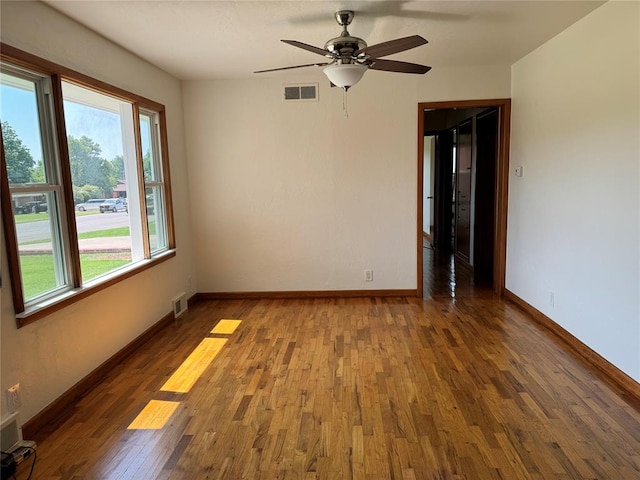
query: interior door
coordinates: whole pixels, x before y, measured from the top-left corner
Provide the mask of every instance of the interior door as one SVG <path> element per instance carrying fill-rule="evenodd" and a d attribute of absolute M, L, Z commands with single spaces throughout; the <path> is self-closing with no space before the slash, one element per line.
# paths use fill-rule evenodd
<path fill-rule="evenodd" d="M 498 148 L 498 111 L 494 109 L 477 116 L 476 124 L 476 177 L 475 200 L 474 241 L 473 258 L 475 284 L 492 285 L 493 279 L 496 197 L 497 158 Z"/>
<path fill-rule="evenodd" d="M 452 171 L 454 170 L 455 160 L 453 155 L 454 143 L 454 130 L 446 130 L 436 135 L 435 156 L 436 157 L 434 175 L 435 179 L 434 190 L 434 200 L 435 204 L 434 219 L 434 227 L 433 244 L 435 249 L 443 253 L 448 253 L 452 251 L 452 226 L 453 222 L 452 213 L 452 199 L 454 194 L 452 180 Z"/>

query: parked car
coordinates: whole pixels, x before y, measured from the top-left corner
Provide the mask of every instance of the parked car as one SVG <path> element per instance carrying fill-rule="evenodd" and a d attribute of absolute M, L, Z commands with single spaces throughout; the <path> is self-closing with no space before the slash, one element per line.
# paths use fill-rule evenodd
<path fill-rule="evenodd" d="M 21 214 L 36 213 L 47 212 L 48 206 L 46 202 L 31 201 L 25 204 L 13 207 L 16 214 Z"/>
<path fill-rule="evenodd" d="M 14 209 L 15 214 L 23 214 L 30 213 L 26 205 L 16 205 L 15 204 Z"/>
<path fill-rule="evenodd" d="M 127 207 L 121 198 L 114 198 L 112 199 L 108 199 L 103 201 L 99 208 L 101 213 L 112 212 L 127 211 Z"/>
<path fill-rule="evenodd" d="M 76 205 L 77 210 L 82 212 L 86 211 L 95 210 L 100 210 L 101 203 L 102 204 L 105 200 L 103 199 L 91 199 L 87 201 Z"/>
<path fill-rule="evenodd" d="M 47 212 L 48 208 L 48 204 L 45 202 L 30 202 L 30 206 L 31 210 L 32 213 L 36 213 Z"/>

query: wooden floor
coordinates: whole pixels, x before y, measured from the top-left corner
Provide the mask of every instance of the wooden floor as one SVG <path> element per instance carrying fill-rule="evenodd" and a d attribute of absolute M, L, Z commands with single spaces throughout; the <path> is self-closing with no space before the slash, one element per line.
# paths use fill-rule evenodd
<path fill-rule="evenodd" d="M 76 405 L 69 406 L 73 414 L 39 444 L 35 479 L 465 479 L 473 480 L 496 479 L 640 479 L 640 413 L 616 389 L 596 376 L 515 307 L 470 284 L 444 259 L 435 259 L 425 249 L 425 259 L 445 269 L 425 282 L 426 299 L 397 298 L 293 300 L 206 301 L 197 304 L 186 316 L 135 353 Z M 242 320 L 234 332 L 210 333 L 221 319 Z M 186 377 L 172 377 L 176 371 L 186 373 Z"/>

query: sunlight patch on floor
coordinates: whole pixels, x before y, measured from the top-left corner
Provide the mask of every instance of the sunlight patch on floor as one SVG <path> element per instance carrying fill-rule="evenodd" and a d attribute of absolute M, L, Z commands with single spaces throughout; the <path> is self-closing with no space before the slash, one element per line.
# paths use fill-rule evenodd
<path fill-rule="evenodd" d="M 221 319 L 211 332 L 213 334 L 230 334 L 234 333 L 237 328 L 240 324 L 242 320 L 237 320 Z"/>
<path fill-rule="evenodd" d="M 227 341 L 227 338 L 205 338 L 200 343 L 183 362 L 159 390 L 166 392 L 188 393 L 196 382 L 219 353 Z M 163 429 L 181 402 L 151 400 L 127 428 L 131 430 L 143 430 Z M 240 320 L 223 320 L 218 322 L 211 332 L 217 334 L 233 334 L 241 322 Z"/>
<path fill-rule="evenodd" d="M 134 420 L 127 428 L 129 430 L 140 430 L 144 429 L 148 430 L 161 429 L 165 426 L 169 419 L 173 414 L 180 403 L 167 401 L 151 400 Z"/>
<path fill-rule="evenodd" d="M 185 393 L 189 392 L 191 388 L 217 355 L 228 340 L 224 338 L 205 338 L 193 351 L 162 387 L 161 391 L 181 393 Z"/>

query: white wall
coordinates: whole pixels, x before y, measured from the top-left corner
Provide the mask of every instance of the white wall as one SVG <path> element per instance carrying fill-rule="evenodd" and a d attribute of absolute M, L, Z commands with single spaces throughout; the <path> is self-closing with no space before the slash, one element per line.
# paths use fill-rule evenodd
<path fill-rule="evenodd" d="M 640 151 L 639 4 L 635 2 L 609 2 L 512 66 L 512 93 L 511 172 L 509 194 L 507 288 L 548 316 L 636 380 L 640 380 L 640 242 L 639 229 Z M 514 177 L 513 170 L 518 164 L 524 166 L 524 177 Z M 554 295 L 554 306 L 550 300 L 551 291 Z"/>
<path fill-rule="evenodd" d="M 423 175 L 423 231 L 429 235 L 431 232 L 431 226 L 433 223 L 433 198 L 429 199 L 428 197 L 433 197 L 433 190 L 434 180 L 433 175 L 435 159 L 435 136 L 425 136 L 424 141 L 423 150 L 424 154 Z"/>
<path fill-rule="evenodd" d="M 241 291 L 287 291 L 359 289 L 416 289 L 417 102 L 425 101 L 509 97 L 510 67 L 489 67 L 482 69 L 435 69 L 423 77 L 371 71 L 348 94 L 349 119 L 342 118 L 342 90 L 329 88 L 327 79 L 318 68 L 244 80 L 196 81 L 183 82 L 185 121 L 197 275 L 200 292 Z M 320 102 L 284 104 L 281 98 L 281 83 L 319 81 Z M 364 283 L 363 269 L 374 269 L 374 282 Z"/>
<path fill-rule="evenodd" d="M 194 273 L 191 243 L 189 208 L 180 82 L 39 2 L 5 2 L 1 4 L 1 41 L 164 104 L 167 111 L 168 130 L 178 253 L 176 257 L 18 330 L 14 318 L 4 242 L 2 236 L 2 277 L 4 282 L 1 294 L 1 358 L 0 397 L 2 418 L 7 414 L 4 390 L 19 381 L 23 394 L 22 421 L 26 421 L 165 315 L 171 311 L 170 299 L 182 291 L 187 291 L 188 277 Z"/>

